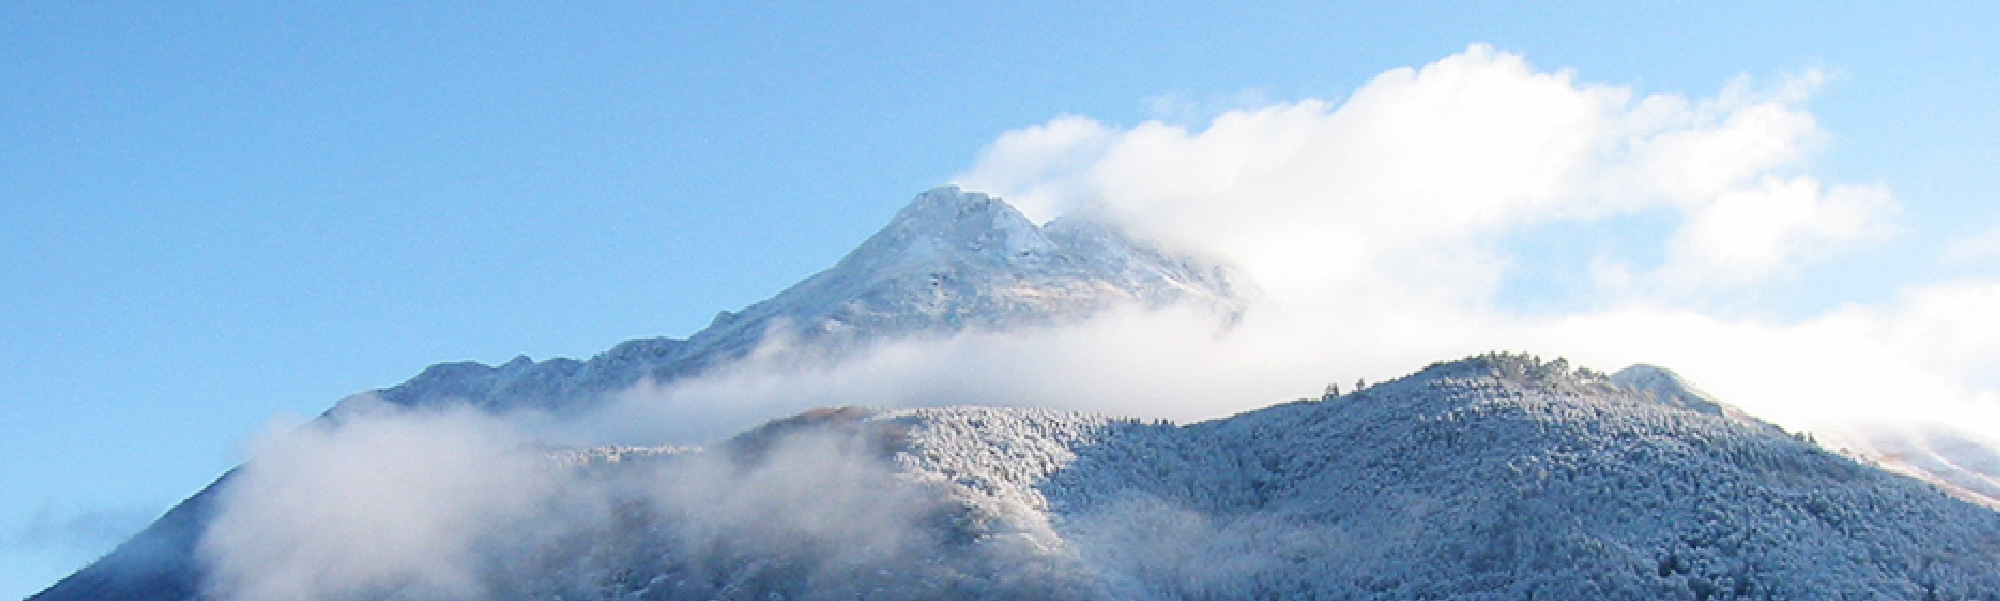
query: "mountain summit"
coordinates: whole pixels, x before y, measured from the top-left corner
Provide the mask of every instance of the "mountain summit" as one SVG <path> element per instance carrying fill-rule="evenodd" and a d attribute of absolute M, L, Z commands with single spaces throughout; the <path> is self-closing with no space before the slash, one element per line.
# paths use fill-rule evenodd
<path fill-rule="evenodd" d="M 998 197 L 941 186 L 918 195 L 885 226 L 830 268 L 738 312 L 720 312 L 709 326 L 686 339 L 656 338 L 627 341 L 587 361 L 558 358 L 537 363 L 522 357 L 497 367 L 468 362 L 436 365 L 401 385 L 377 392 L 385 401 L 408 406 L 466 403 L 492 409 L 518 408 L 567 409 L 591 403 L 643 380 L 666 383 L 742 357 L 769 341 L 784 340 L 802 352 L 833 356 L 888 339 L 947 336 L 967 329 L 1002 330 L 1073 323 L 1117 307 L 1161 308 L 1179 302 L 1205 308 L 1227 322 L 1243 313 L 1256 291 L 1226 266 L 1146 243 L 1103 221 L 1067 216 L 1040 227 Z"/>
<path fill-rule="evenodd" d="M 1244 311 L 1243 286 L 1228 269 L 1133 240 L 1108 223 L 1065 217 L 1040 228 L 999 198 L 946 186 L 920 194 L 887 225 L 830 268 L 736 314 L 721 314 L 714 325 L 690 338 L 691 350 L 698 353 L 712 348 L 738 352 L 776 326 L 804 339 L 846 345 L 878 338 L 949 333 L 968 328 L 1000 330 L 1075 321 L 1124 303 L 1153 308 L 1189 300 L 1230 315 Z"/>

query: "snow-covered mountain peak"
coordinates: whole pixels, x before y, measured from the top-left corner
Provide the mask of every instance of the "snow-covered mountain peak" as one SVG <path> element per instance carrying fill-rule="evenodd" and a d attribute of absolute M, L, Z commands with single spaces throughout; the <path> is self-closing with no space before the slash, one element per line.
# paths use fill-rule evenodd
<path fill-rule="evenodd" d="M 1115 306 L 1134 304 L 1153 308 L 1184 301 L 1205 303 L 1228 315 L 1239 314 L 1247 303 L 1238 291 L 1248 289 L 1230 269 L 1134 240 L 1107 224 L 1042 228 L 999 198 L 942 186 L 920 194 L 887 224 L 834 266 L 691 337 L 694 352 L 712 348 L 742 350 L 782 326 L 799 340 L 824 342 L 837 348 L 875 339 L 948 334 L 970 328 L 1001 329 L 1075 322 Z"/>
<path fill-rule="evenodd" d="M 989 249 L 1016 252 L 1054 249 L 1036 225 L 1008 203 L 980 192 L 967 192 L 953 186 L 944 186 L 924 192 L 898 213 L 884 232 L 893 236 L 911 233 L 980 253 Z"/>
<path fill-rule="evenodd" d="M 851 252 L 832 271 L 860 271 L 878 281 L 914 274 L 971 267 L 1028 270 L 1045 269 L 1051 257 L 1062 252 L 1035 224 L 1006 202 L 983 193 L 962 191 L 955 187 L 947 186 L 926 191 L 897 213 L 890 223 Z"/>
<path fill-rule="evenodd" d="M 684 340 L 657 338 L 627 341 L 585 362 L 560 358 L 537 362 L 521 358 L 496 367 L 469 362 L 436 366 L 404 384 L 378 392 L 385 401 L 403 405 L 464 402 L 483 407 L 571 408 L 586 405 L 644 379 L 664 383 L 737 359 L 772 340 L 787 340 L 789 349 L 810 355 L 835 356 L 888 339 L 949 336 L 969 329 L 994 330 L 1073 324 L 1116 307 L 1158 308 L 1183 302 L 1209 308 L 1226 322 L 1246 311 L 1255 289 L 1228 267 L 1133 237 L 1109 221 L 1070 216 L 1040 227 L 1000 198 L 947 186 L 920 193 L 882 228 L 831 267 L 739 312 L 721 311 L 707 327 Z"/>

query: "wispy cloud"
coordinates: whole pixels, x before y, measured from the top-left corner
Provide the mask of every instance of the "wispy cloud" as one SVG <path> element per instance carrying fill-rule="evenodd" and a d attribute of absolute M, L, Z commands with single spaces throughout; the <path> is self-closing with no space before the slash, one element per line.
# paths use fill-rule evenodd
<path fill-rule="evenodd" d="M 142 529 L 154 515 L 146 511 L 134 508 L 85 508 L 59 507 L 54 501 L 43 501 L 26 522 L 18 526 L 9 539 L 9 546 L 17 549 L 73 553 L 79 556 L 90 556 L 104 553 Z"/>
<path fill-rule="evenodd" d="M 1943 252 L 1943 259 L 1948 262 L 1961 264 L 1983 262 L 1992 262 L 2000 259 L 2000 225 L 1996 225 L 1971 235 L 1958 238 L 1947 243 Z"/>
<path fill-rule="evenodd" d="M 228 598 L 262 601 L 301 601 L 343 598 L 401 590 L 420 597 L 477 598 L 484 594 L 475 547 L 486 535 L 507 530 L 512 523 L 542 514 L 561 488 L 525 436 L 503 419 L 466 409 L 411 413 L 364 399 L 349 399 L 338 418 L 273 426 L 220 492 L 221 509 L 202 536 L 200 552 L 212 567 L 209 585 Z"/>
<path fill-rule="evenodd" d="M 630 449 L 617 461 L 541 445 L 521 427 L 537 419 L 456 409 L 410 409 L 358 400 L 345 404 L 340 415 L 303 424 L 275 424 L 240 470 L 219 489 L 218 512 L 199 542 L 200 559 L 208 565 L 207 594 L 246 601 L 313 601 L 367 598 L 486 599 L 601 595 L 610 587 L 646 584 L 617 581 L 635 571 L 665 579 L 681 594 L 726 596 L 741 575 L 765 571 L 813 575 L 808 584 L 882 581 L 891 568 L 901 575 L 951 568 L 940 558 L 967 550 L 945 548 L 948 526 L 968 509 L 945 504 L 934 482 L 905 480 L 884 460 L 879 432 L 836 423 L 824 428 L 775 429 L 746 444 L 711 451 Z"/>

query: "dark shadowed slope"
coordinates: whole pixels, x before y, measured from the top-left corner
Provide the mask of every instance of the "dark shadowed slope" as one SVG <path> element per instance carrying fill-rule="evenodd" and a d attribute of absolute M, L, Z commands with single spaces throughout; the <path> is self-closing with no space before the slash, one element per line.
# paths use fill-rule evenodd
<path fill-rule="evenodd" d="M 57 599 L 86 599 L 96 601 L 162 601 L 200 598 L 202 583 L 196 550 L 201 534 L 215 511 L 216 491 L 231 480 L 227 474 L 173 508 L 148 527 L 97 561 L 29 598 L 37 601 Z"/>

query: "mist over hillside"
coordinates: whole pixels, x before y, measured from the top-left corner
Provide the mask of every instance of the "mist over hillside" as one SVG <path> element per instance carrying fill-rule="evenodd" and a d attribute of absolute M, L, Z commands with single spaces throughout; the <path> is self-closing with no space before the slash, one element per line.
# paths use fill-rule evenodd
<path fill-rule="evenodd" d="M 526 447 L 480 414 L 387 408 L 333 420 L 229 476 L 198 545 L 200 589 L 170 578 L 139 590 L 68 581 L 36 598 L 225 599 L 1510 599 L 1522 598 L 1685 599 L 1991 599 L 2000 586 L 2000 515 L 1914 480 L 1870 467 L 1674 386 L 1654 367 L 1608 375 L 1521 355 L 1492 354 L 1436 364 L 1391 382 L 1191 425 L 1054 410 L 989 407 L 817 410 L 765 424 L 710 448 L 625 447 L 555 450 Z M 327 497 L 346 488 L 332 474 L 389 478 L 405 487 L 375 492 L 365 508 Z"/>

